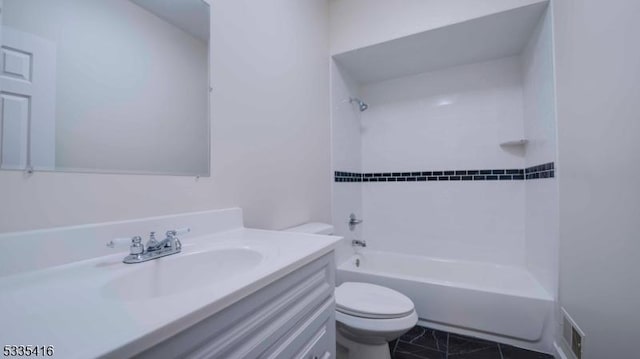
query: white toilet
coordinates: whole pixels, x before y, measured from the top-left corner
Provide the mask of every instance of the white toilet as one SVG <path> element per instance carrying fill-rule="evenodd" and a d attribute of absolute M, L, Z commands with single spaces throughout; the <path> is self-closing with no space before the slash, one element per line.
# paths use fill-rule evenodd
<path fill-rule="evenodd" d="M 389 342 L 398 338 L 417 324 L 418 318 L 413 302 L 403 294 L 389 288 L 368 283 L 352 282 L 346 282 L 335 288 L 338 359 L 390 359 Z M 327 224 L 317 223 L 309 223 L 286 230 L 290 231 L 317 234 L 333 234 L 333 227 Z"/>
<path fill-rule="evenodd" d="M 390 354 L 388 342 L 396 339 L 416 325 L 418 318 L 413 302 L 403 294 L 385 287 L 367 283 L 353 282 L 346 282 L 335 288 L 337 335 L 337 344 L 347 350 L 346 357 L 350 359 L 390 359 Z"/>

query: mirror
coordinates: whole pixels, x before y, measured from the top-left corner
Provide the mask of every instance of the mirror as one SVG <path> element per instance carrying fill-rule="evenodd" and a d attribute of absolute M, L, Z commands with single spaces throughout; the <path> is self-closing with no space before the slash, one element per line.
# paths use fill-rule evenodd
<path fill-rule="evenodd" d="M 0 39 L 2 46 L 0 61 L 0 170 L 62 171 L 207 176 L 210 164 L 209 81 L 209 5 L 202 0 L 0 0 Z"/>

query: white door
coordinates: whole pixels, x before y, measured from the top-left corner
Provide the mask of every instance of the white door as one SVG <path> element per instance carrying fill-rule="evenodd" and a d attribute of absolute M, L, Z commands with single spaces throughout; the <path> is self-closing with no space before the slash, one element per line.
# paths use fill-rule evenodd
<path fill-rule="evenodd" d="M 55 169 L 55 110 L 56 48 L 54 42 L 2 25 L 0 35 L 2 43 L 0 57 L 0 169 L 24 169 L 31 167 L 38 169 Z"/>

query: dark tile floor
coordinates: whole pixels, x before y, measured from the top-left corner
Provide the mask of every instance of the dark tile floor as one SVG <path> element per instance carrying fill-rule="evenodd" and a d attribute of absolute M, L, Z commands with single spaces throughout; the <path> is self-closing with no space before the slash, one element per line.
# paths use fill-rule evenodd
<path fill-rule="evenodd" d="M 550 355 L 531 351 L 480 339 L 416 326 L 397 340 L 390 343 L 391 355 L 393 359 L 554 359 Z"/>

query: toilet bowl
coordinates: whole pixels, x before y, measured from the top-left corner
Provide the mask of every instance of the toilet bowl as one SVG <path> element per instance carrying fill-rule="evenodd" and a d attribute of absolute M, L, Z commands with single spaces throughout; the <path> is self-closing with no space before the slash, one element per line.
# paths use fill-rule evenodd
<path fill-rule="evenodd" d="M 335 289 L 337 338 L 339 359 L 390 359 L 389 342 L 396 339 L 416 325 L 418 318 L 413 302 L 403 294 L 388 288 L 367 283 L 346 282 Z"/>
<path fill-rule="evenodd" d="M 413 301 L 401 293 L 385 287 L 367 283 L 353 282 L 346 282 L 335 288 L 337 340 L 337 359 L 390 359 L 389 342 L 398 338 L 417 324 L 418 318 Z M 287 231 L 315 234 L 333 234 L 333 226 L 321 223 L 308 223 L 299 226 L 287 229 Z"/>

